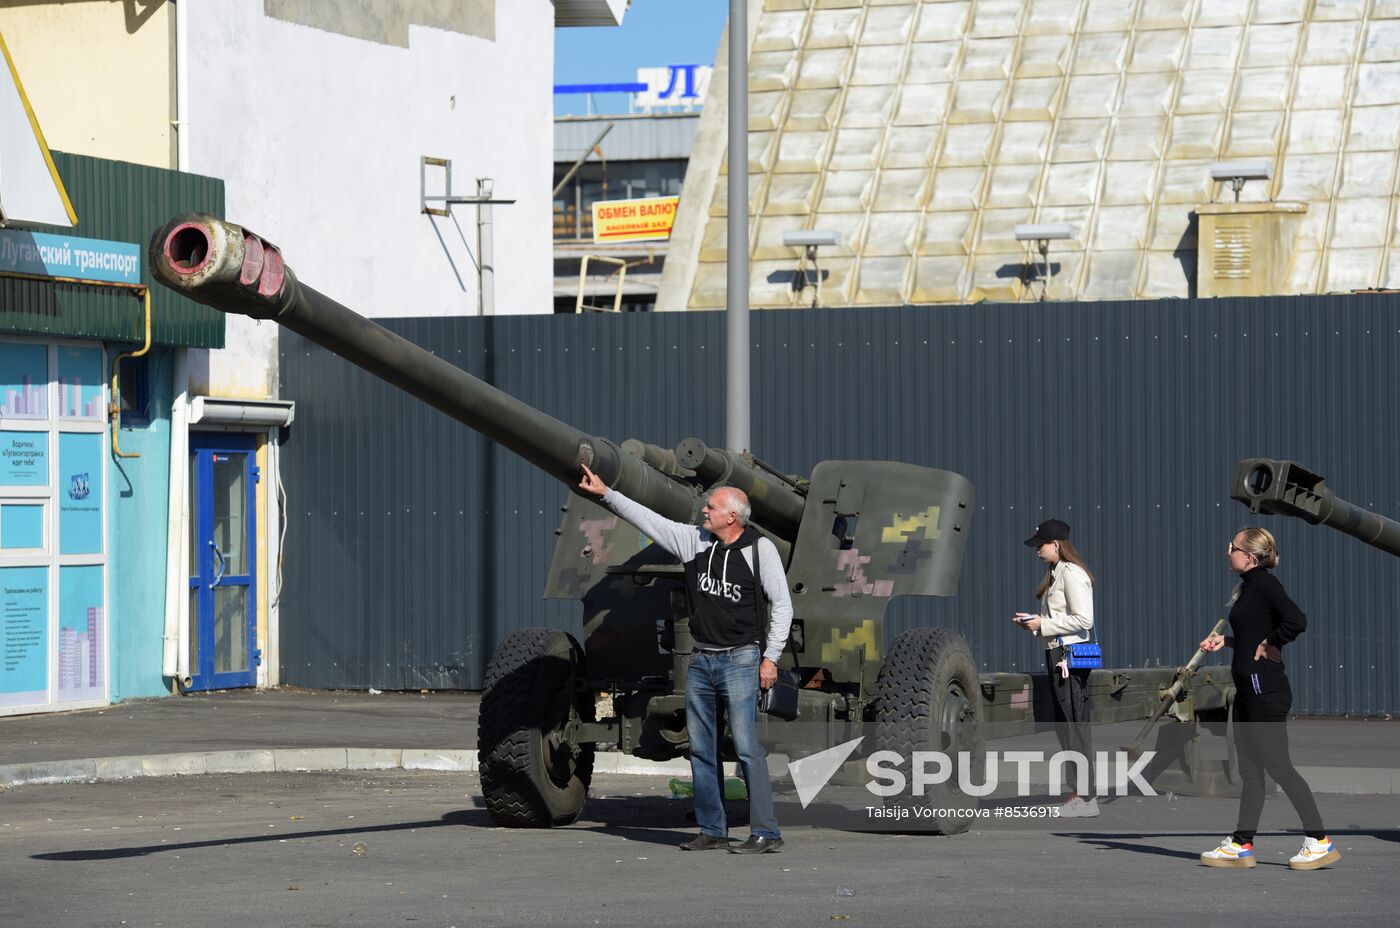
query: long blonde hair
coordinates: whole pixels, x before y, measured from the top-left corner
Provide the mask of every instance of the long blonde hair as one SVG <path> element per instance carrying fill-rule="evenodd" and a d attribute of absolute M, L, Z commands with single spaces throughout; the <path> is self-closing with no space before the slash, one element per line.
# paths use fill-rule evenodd
<path fill-rule="evenodd" d="M 1092 573 L 1083 559 L 1068 539 L 1055 541 L 1058 547 L 1061 561 L 1073 564 L 1084 570 L 1089 577 L 1091 586 L 1094 580 Z M 1052 582 L 1054 566 L 1052 565 L 1047 570 L 1034 596 L 1037 600 L 1042 599 Z"/>

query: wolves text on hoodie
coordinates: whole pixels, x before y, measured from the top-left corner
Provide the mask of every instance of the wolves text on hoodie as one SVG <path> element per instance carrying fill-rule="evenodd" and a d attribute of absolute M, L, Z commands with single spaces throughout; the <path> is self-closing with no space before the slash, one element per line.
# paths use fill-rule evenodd
<path fill-rule="evenodd" d="M 772 542 L 750 525 L 731 545 L 726 545 L 708 531 L 694 525 L 669 520 L 616 491 L 608 490 L 602 502 L 680 560 L 684 568 L 685 585 L 690 607 L 690 628 L 698 648 L 727 648 L 761 642 L 764 656 L 776 663 L 788 639 L 793 611 L 780 556 Z M 756 583 L 761 582 L 770 607 L 767 640 L 762 642 L 764 621 L 758 613 Z M 754 575 L 754 554 L 758 548 L 759 578 Z"/>

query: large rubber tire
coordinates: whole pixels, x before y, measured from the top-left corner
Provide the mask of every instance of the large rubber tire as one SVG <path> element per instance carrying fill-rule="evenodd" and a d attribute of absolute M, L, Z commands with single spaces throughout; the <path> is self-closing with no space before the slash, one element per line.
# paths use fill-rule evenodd
<path fill-rule="evenodd" d="M 966 751 L 972 756 L 972 782 L 981 784 L 985 754 L 982 699 L 979 679 L 972 653 L 962 637 L 952 630 L 921 628 L 903 632 L 893 643 L 877 677 L 876 739 L 879 749 L 897 751 L 904 760 L 900 768 L 911 787 L 910 760 L 915 751 L 941 751 L 953 762 L 953 774 L 947 783 L 927 787 L 923 797 L 913 797 L 910 788 L 892 801 L 908 805 L 921 805 L 931 810 L 974 810 L 978 799 L 962 792 L 958 785 L 958 753 Z M 973 822 L 973 816 L 955 813 L 913 819 L 920 831 L 925 824 L 938 833 L 949 835 L 965 832 Z"/>
<path fill-rule="evenodd" d="M 539 829 L 573 823 L 582 811 L 591 779 L 595 749 L 593 744 L 575 745 L 565 740 L 564 728 L 571 721 L 592 721 L 595 713 L 590 695 L 577 681 L 587 680 L 582 649 L 571 635 L 556 629 L 530 628 L 510 633 L 488 665 L 479 717 L 478 734 L 480 776 L 488 813 L 499 826 Z"/>

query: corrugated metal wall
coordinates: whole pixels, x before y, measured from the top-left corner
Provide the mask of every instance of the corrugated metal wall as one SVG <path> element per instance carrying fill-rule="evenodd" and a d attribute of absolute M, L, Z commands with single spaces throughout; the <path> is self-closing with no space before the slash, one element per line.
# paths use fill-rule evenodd
<path fill-rule="evenodd" d="M 80 220 L 76 229 L 43 229 L 58 234 L 136 243 L 142 248 L 142 280 L 151 283 L 145 252 L 146 246 L 156 229 L 172 216 L 185 211 L 204 211 L 222 217 L 224 206 L 224 181 L 203 176 L 54 151 L 54 160 Z M 144 336 L 143 304 L 123 290 L 0 277 L 0 331 L 91 338 L 120 342 L 141 342 Z M 152 339 L 154 343 L 218 349 L 224 345 L 224 315 L 187 299 L 164 287 L 152 287 Z"/>
<path fill-rule="evenodd" d="M 643 116 L 557 117 L 554 124 L 554 157 L 557 162 L 571 162 L 582 155 L 596 140 L 598 135 L 609 124 L 614 125 L 600 146 L 607 161 L 620 161 L 689 158 L 693 146 L 699 120 L 699 112 L 691 114 L 650 114 Z"/>
<path fill-rule="evenodd" d="M 1227 497 L 1235 460 L 1256 454 L 1297 459 L 1324 475 L 1340 496 L 1392 516 L 1400 515 L 1400 429 L 1394 424 L 1400 385 L 1387 366 L 1400 352 L 1400 306 L 1393 295 L 1347 297 L 787 311 L 754 314 L 754 445 L 761 458 L 797 474 L 828 458 L 894 459 L 959 471 L 975 482 L 978 504 L 959 597 L 896 601 L 887 614 L 886 639 L 914 624 L 943 624 L 962 632 L 985 670 L 1037 669 L 1039 655 L 1006 617 L 1032 605 L 1038 563 L 1020 541 L 1046 516 L 1064 517 L 1096 575 L 1100 634 L 1112 666 L 1181 662 L 1224 609 L 1232 584 L 1223 549 L 1249 513 Z M 282 385 L 299 407 L 284 459 L 290 518 L 282 615 L 283 680 L 306 686 L 479 687 L 488 654 L 509 629 L 534 624 L 577 625 L 579 606 L 539 599 L 566 490 L 451 420 L 284 331 Z M 698 314 L 397 320 L 390 327 L 528 402 L 593 433 L 671 445 L 691 434 L 719 444 L 723 434 L 723 315 Z M 1294 520 L 1261 518 L 1281 540 L 1281 577 L 1313 622 L 1289 654 L 1298 711 L 1331 714 L 1395 712 L 1400 669 L 1400 562 L 1348 537 Z"/>

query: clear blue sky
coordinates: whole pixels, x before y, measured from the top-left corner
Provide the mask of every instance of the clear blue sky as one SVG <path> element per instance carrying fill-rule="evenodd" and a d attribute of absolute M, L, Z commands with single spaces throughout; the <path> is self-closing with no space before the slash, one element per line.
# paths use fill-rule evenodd
<path fill-rule="evenodd" d="M 638 67 L 658 67 L 670 64 L 714 64 L 728 12 L 728 0 L 634 0 L 620 27 L 566 28 L 555 30 L 555 84 L 572 84 L 633 82 Z M 556 114 L 583 113 L 586 100 L 581 96 L 562 96 L 555 99 Z M 625 111 L 626 97 L 615 96 L 596 98 L 598 107 Z M 747 0 L 751 5 L 763 0 Z"/>

